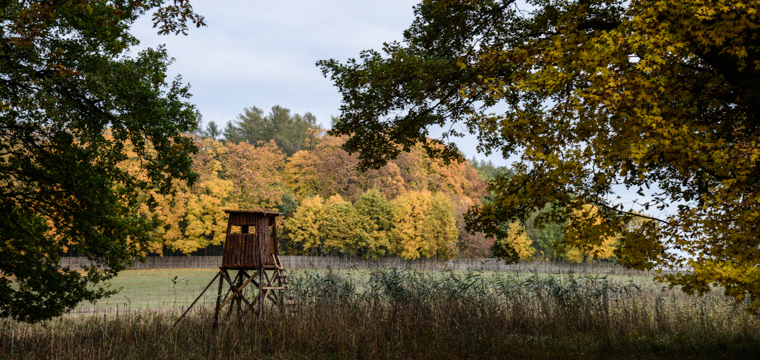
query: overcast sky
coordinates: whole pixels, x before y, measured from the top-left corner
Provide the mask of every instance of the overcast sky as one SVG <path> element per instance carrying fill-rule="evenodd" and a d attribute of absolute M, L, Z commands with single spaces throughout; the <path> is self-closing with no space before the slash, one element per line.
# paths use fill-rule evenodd
<path fill-rule="evenodd" d="M 194 11 L 205 16 L 208 27 L 191 29 L 188 36 L 158 36 L 152 26 L 149 15 L 141 18 L 134 26 L 133 33 L 141 42 L 140 47 L 155 47 L 164 43 L 170 55 L 176 59 L 170 70 L 171 75 L 182 74 L 184 82 L 191 84 L 192 102 L 198 106 L 205 123 L 213 121 L 222 126 L 242 112 L 245 107 L 257 106 L 268 112 L 273 105 L 280 105 L 300 114 L 311 111 L 325 127 L 330 127 L 330 116 L 338 116 L 341 98 L 337 90 L 315 65 L 318 60 L 334 58 L 343 62 L 350 58 L 357 58 L 363 49 L 381 49 L 383 42 L 402 41 L 403 31 L 413 22 L 413 7 L 418 0 L 325 0 L 283 0 L 279 1 L 235 0 L 214 1 L 193 0 Z M 469 157 L 486 158 L 476 153 L 476 137 L 471 136 L 457 141 L 459 148 Z M 508 164 L 499 156 L 487 157 L 499 164 Z"/>

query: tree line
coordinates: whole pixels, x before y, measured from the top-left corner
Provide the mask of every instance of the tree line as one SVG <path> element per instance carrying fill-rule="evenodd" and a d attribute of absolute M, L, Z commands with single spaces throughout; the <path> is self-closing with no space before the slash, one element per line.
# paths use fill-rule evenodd
<path fill-rule="evenodd" d="M 268 115 L 256 107 L 249 108 L 221 131 L 213 122 L 191 135 L 199 151 L 191 156 L 198 179 L 192 186 L 176 181 L 172 194 L 165 195 L 155 191 L 144 192 L 140 212 L 155 223 L 155 236 L 148 252 L 159 253 L 165 248 L 187 255 L 211 245 L 222 244 L 226 229 L 226 217 L 222 209 L 268 209 L 284 213 L 280 235 L 283 252 L 290 254 L 337 254 L 366 257 L 398 255 L 409 259 L 422 257 L 487 256 L 491 242 L 482 234 L 465 234 L 463 213 L 471 206 L 481 204 L 487 186 L 470 163 L 447 162 L 428 156 L 421 146 L 381 168 L 361 172 L 357 167 L 359 159 L 342 148 L 345 138 L 328 135 L 316 122 L 316 118 L 308 113 L 302 116 L 280 106 L 274 106 Z M 140 178 L 139 160 L 131 157 L 120 165 Z M 405 225 L 405 229 L 390 224 Z"/>
<path fill-rule="evenodd" d="M 548 210 L 536 210 L 531 217 L 499 223 L 501 232 L 494 237 L 466 229 L 466 214 L 473 207 L 490 203 L 493 195 L 486 184 L 502 174 L 510 174 L 511 169 L 475 159 L 459 162 L 449 162 L 430 155 L 420 143 L 379 168 L 359 171 L 359 156 L 347 152 L 343 147 L 347 137 L 328 135 L 312 114 L 298 115 L 281 106 L 274 106 L 268 114 L 256 107 L 247 108 L 221 131 L 213 121 L 191 135 L 199 151 L 192 156 L 193 168 L 200 178 L 191 186 L 177 181 L 170 195 L 152 191 L 142 193 L 140 213 L 155 223 L 154 240 L 149 247 L 149 252 L 162 253 L 165 248 L 176 253 L 190 254 L 224 241 L 227 219 L 222 209 L 266 209 L 284 212 L 280 235 L 282 252 L 293 255 L 341 255 L 374 258 L 381 256 L 397 256 L 407 259 L 426 258 L 481 257 L 565 259 L 578 262 L 588 259 L 611 259 L 615 238 L 595 246 L 571 246 L 563 243 L 568 225 L 534 226 L 535 219 Z M 131 157 L 121 165 L 140 179 L 140 167 L 136 157 Z M 598 208 L 588 207 L 592 217 L 598 217 Z"/>

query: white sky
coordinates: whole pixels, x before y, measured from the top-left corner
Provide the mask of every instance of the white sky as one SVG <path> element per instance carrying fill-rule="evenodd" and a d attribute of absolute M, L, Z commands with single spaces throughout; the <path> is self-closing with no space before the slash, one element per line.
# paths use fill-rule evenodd
<path fill-rule="evenodd" d="M 222 126 L 242 112 L 245 107 L 257 106 L 267 112 L 274 105 L 280 105 L 300 114 L 311 111 L 325 127 L 330 127 L 330 116 L 338 116 L 341 98 L 337 90 L 315 65 L 316 61 L 333 58 L 343 62 L 350 58 L 358 58 L 361 51 L 367 49 L 381 50 L 383 42 L 400 41 L 403 37 L 403 31 L 414 21 L 413 7 L 420 0 L 309 0 L 262 1 L 258 0 L 228 0 L 222 1 L 192 0 L 194 11 L 206 17 L 207 27 L 190 30 L 188 36 L 158 36 L 148 15 L 141 17 L 133 28 L 133 34 L 142 41 L 140 47 L 154 47 L 165 43 L 170 56 L 177 60 L 170 68 L 170 75 L 182 74 L 184 82 L 190 83 L 193 96 L 190 101 L 197 105 L 203 116 L 203 123 L 213 121 Z M 473 135 L 457 141 L 458 147 L 469 157 L 486 158 L 475 150 L 477 140 Z M 499 156 L 493 155 L 487 158 L 502 166 L 508 163 Z"/>

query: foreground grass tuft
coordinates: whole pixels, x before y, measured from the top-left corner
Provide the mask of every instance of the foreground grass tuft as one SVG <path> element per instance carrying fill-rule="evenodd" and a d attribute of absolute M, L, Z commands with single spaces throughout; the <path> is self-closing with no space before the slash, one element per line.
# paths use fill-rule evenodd
<path fill-rule="evenodd" d="M 294 359 L 531 359 L 535 358 L 632 359 L 644 358 L 725 359 L 755 358 L 760 352 L 760 321 L 716 292 L 702 298 L 688 297 L 675 290 L 619 282 L 597 276 L 518 276 L 503 274 L 424 272 L 391 270 L 373 272 L 367 277 L 358 277 L 346 272 L 297 272 L 291 276 L 296 310 L 292 313 L 269 309 L 263 321 L 246 317 L 242 322 L 232 318 L 222 322 L 217 332 L 211 329 L 213 309 L 207 305 L 193 312 L 176 327 L 171 328 L 181 309 L 163 311 L 141 310 L 118 314 L 72 315 L 35 325 L 20 324 L 9 320 L 0 320 L 0 358 L 121 359 L 220 359 L 239 358 Z"/>

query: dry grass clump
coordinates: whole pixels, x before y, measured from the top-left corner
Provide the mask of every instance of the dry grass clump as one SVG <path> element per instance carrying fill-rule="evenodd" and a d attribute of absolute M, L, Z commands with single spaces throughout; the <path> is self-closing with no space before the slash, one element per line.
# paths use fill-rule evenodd
<path fill-rule="evenodd" d="M 0 319 L 0 358 L 121 359 L 222 359 L 239 358 L 296 359 L 304 358 L 347 359 L 398 359 L 626 358 L 755 358 L 760 351 L 760 322 L 717 292 L 702 298 L 687 297 L 679 292 L 651 286 L 645 288 L 594 276 L 518 276 L 506 274 L 487 276 L 473 272 L 464 274 L 391 270 L 373 272 L 368 279 L 358 279 L 344 272 L 300 272 L 291 276 L 297 311 L 292 313 L 270 308 L 264 321 L 250 318 L 240 321 L 233 318 L 223 321 L 215 332 L 211 327 L 213 308 L 203 306 L 172 329 L 172 323 L 181 311 L 137 311 L 116 315 L 71 315 L 40 324 L 28 325 Z"/>

